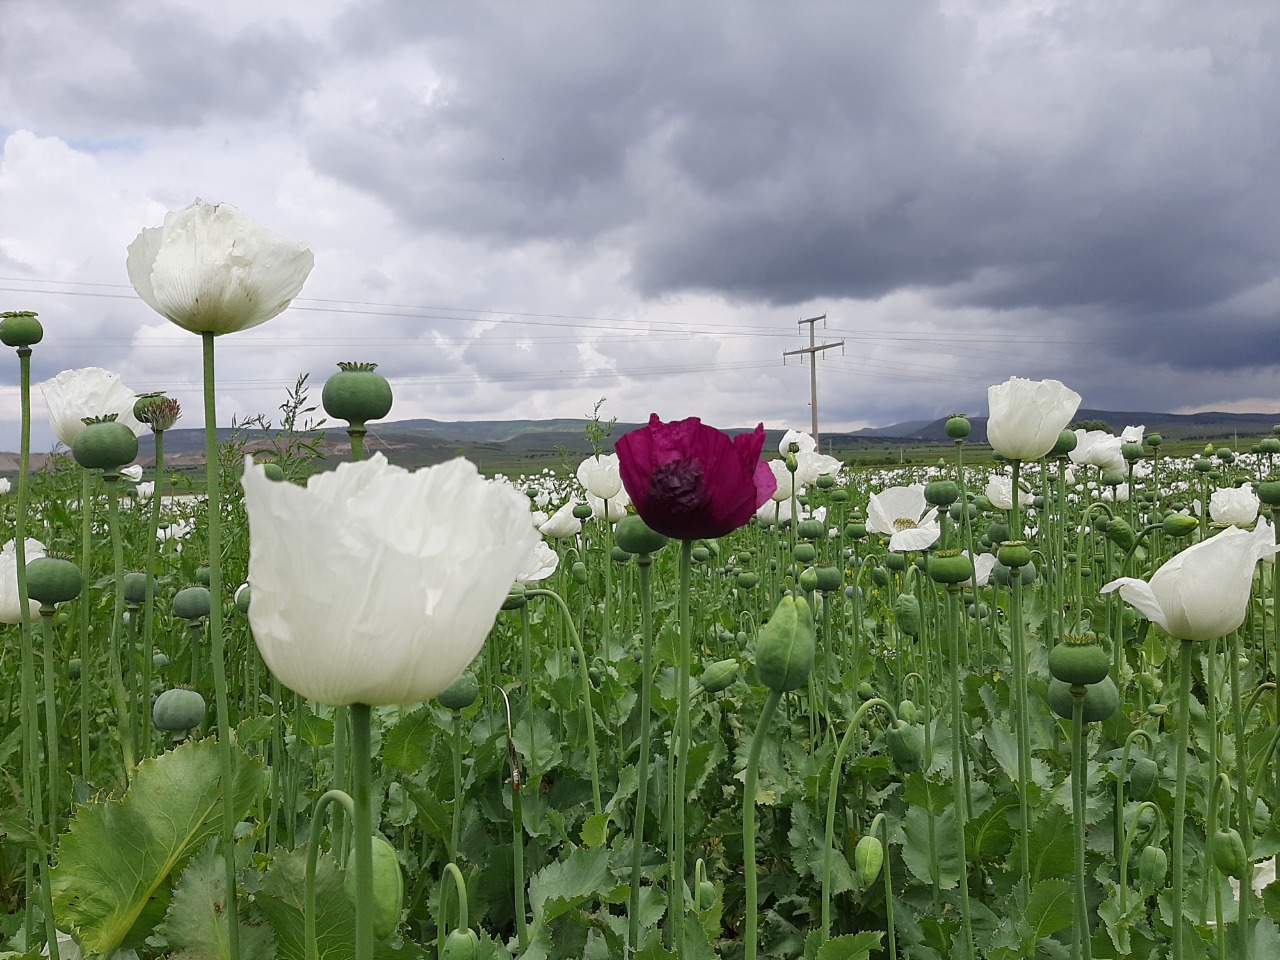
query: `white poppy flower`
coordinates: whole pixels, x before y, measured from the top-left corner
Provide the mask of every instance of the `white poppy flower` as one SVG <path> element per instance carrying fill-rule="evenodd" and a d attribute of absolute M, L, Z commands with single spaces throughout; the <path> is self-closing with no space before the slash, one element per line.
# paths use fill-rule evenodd
<path fill-rule="evenodd" d="M 1246 613 L 1256 565 L 1262 559 L 1274 556 L 1280 546 L 1275 543 L 1271 524 L 1263 516 L 1252 531 L 1231 527 L 1176 554 L 1154 573 L 1149 582 L 1127 577 L 1110 582 L 1101 588 L 1103 595 L 1119 589 L 1122 598 L 1176 640 L 1204 641 L 1225 636 L 1242 625 Z"/>
<path fill-rule="evenodd" d="M 925 502 L 923 483 L 915 485 L 890 487 L 871 495 L 868 502 L 866 527 L 869 531 L 890 537 L 889 549 L 895 551 L 925 550 L 937 541 L 941 532 L 936 517 L 936 510 Z"/>
<path fill-rule="evenodd" d="M 412 704 L 434 697 L 460 676 L 479 651 L 517 575 L 525 568 L 537 538 L 527 522 L 527 500 L 519 494 L 483 479 L 472 464 L 462 459 L 410 473 L 375 455 L 368 460 L 343 464 L 335 471 L 313 476 L 305 487 L 268 481 L 264 469 L 247 458 L 242 482 L 250 536 L 248 579 L 253 594 L 249 615 L 254 638 L 266 663 L 282 683 L 304 696 L 326 704 Z"/>
<path fill-rule="evenodd" d="M 785 457 L 790 451 L 791 443 L 797 444 L 798 448 L 797 454 L 802 454 L 814 452 L 817 446 L 816 442 L 812 436 L 806 432 L 788 429 L 779 443 L 778 448 L 780 455 Z"/>
<path fill-rule="evenodd" d="M 280 314 L 299 293 L 315 261 L 308 246 L 266 229 L 229 204 L 210 204 L 198 199 L 183 210 L 167 213 L 162 226 L 144 229 L 128 248 L 126 266 L 130 280 L 139 296 L 158 313 L 188 331 L 220 335 L 253 327 Z"/>
<path fill-rule="evenodd" d="M 136 484 L 140 481 L 144 472 L 142 465 L 135 464 L 121 468 L 118 472 L 121 477 Z"/>
<path fill-rule="evenodd" d="M 15 540 L 9 540 L 0 550 L 0 623 L 16 624 L 22 621 L 22 611 L 17 579 L 18 566 Z M 28 564 L 34 558 L 45 555 L 45 545 L 37 540 L 28 537 L 25 541 L 25 559 Z M 40 603 L 28 599 L 32 618 L 39 617 Z"/>
<path fill-rule="evenodd" d="M 988 388 L 989 414 L 986 438 L 993 449 L 1006 458 L 1027 461 L 1037 460 L 1053 449 L 1061 432 L 1073 418 L 1082 398 L 1077 393 L 1056 380 L 1031 381 L 1023 378 L 1013 377 L 1001 384 Z"/>
<path fill-rule="evenodd" d="M 618 456 L 614 453 L 586 458 L 579 464 L 576 474 L 578 482 L 592 495 L 598 498 L 611 500 L 617 497 L 622 490 L 622 481 Z"/>
<path fill-rule="evenodd" d="M 1250 487 L 1219 488 L 1213 492 L 1209 502 L 1209 516 L 1214 522 L 1243 527 L 1251 525 L 1257 517 L 1260 506 L 1260 500 Z"/>
<path fill-rule="evenodd" d="M 582 526 L 582 521 L 573 516 L 573 508 L 581 502 L 571 498 L 553 514 L 539 529 L 543 536 L 553 539 L 562 539 L 575 536 L 581 532 Z"/>
<path fill-rule="evenodd" d="M 537 540 L 524 566 L 517 575 L 518 583 L 529 584 L 539 582 L 551 576 L 558 567 L 559 555 L 544 540 Z"/>
<path fill-rule="evenodd" d="M 989 479 L 984 491 L 985 495 L 997 509 L 1006 510 L 1013 509 L 1013 488 L 1012 479 L 998 474 L 992 474 Z"/>
<path fill-rule="evenodd" d="M 777 459 L 766 462 L 776 481 L 776 487 L 771 497 L 775 502 L 788 501 L 797 490 L 798 484 L 797 474 L 791 472 L 788 468 L 784 459 Z"/>
<path fill-rule="evenodd" d="M 98 367 L 88 367 L 63 371 L 38 385 L 46 403 L 51 427 L 60 441 L 69 448 L 86 425 L 83 419 L 116 414 L 117 421 L 126 425 L 136 436 L 140 436 L 147 428 L 135 418 L 132 411 L 136 396 L 122 381 L 119 375 Z"/>
<path fill-rule="evenodd" d="M 1070 459 L 1077 464 L 1099 467 L 1106 475 L 1126 475 L 1127 465 L 1123 457 L 1121 438 L 1100 430 L 1089 431 L 1077 429 L 1075 433 L 1077 437 L 1077 445 L 1069 454 Z"/>

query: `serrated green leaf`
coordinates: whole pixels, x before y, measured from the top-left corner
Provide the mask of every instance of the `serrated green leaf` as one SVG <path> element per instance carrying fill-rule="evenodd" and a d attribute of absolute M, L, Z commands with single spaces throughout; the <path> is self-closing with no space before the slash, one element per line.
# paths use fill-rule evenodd
<path fill-rule="evenodd" d="M 299 736 L 314 749 L 334 743 L 334 724 L 332 720 L 310 712 L 306 712 L 297 724 L 295 732 Z"/>
<path fill-rule="evenodd" d="M 439 726 L 429 707 L 423 706 L 403 718 L 384 733 L 379 755 L 383 763 L 406 772 L 416 771 L 431 758 L 433 742 L 439 730 Z"/>
<path fill-rule="evenodd" d="M 909 807 L 902 823 L 903 845 L 903 858 L 909 870 L 921 882 L 931 885 L 935 871 L 941 889 L 952 889 L 958 885 L 961 874 L 961 868 L 954 817 L 949 815 L 935 816 L 934 821 L 934 849 L 930 848 L 929 813 L 921 807 Z"/>
<path fill-rule="evenodd" d="M 1033 951 L 1037 942 L 1070 925 L 1074 917 L 1074 905 L 1072 884 L 1065 880 L 1053 879 L 1039 882 L 1032 889 L 1024 912 L 1019 922 L 1023 946 L 1028 952 Z"/>
<path fill-rule="evenodd" d="M 405 782 L 401 785 L 417 808 L 417 817 L 428 836 L 447 837 L 451 836 L 451 821 L 450 812 L 428 787 L 410 782 Z"/>
<path fill-rule="evenodd" d="M 566 859 L 549 864 L 531 878 L 529 884 L 530 905 L 538 922 L 544 925 L 575 908 L 589 898 L 606 891 L 611 885 L 608 872 L 609 852 L 607 848 L 588 849 L 579 847 L 572 849 Z"/>
<path fill-rule="evenodd" d="M 868 960 L 871 950 L 880 948 L 885 933 L 879 931 L 865 931 L 857 934 L 840 936 L 830 939 L 819 948 L 816 960 Z"/>
<path fill-rule="evenodd" d="M 132 784 L 122 798 L 98 801 L 78 808 L 60 845 L 57 865 L 52 872 L 53 902 L 61 923 L 70 926 L 87 954 L 107 955 L 123 942 L 153 900 L 167 890 L 169 875 L 202 846 L 205 840 L 221 831 L 223 805 L 220 772 L 220 745 L 211 740 L 189 742 L 137 766 Z M 235 748 L 233 806 L 237 818 L 250 809 L 263 785 L 262 765 Z"/>
<path fill-rule="evenodd" d="M 600 847 L 606 842 L 607 838 L 610 815 L 604 812 L 590 816 L 583 824 L 581 834 L 583 844 L 588 847 Z"/>
<path fill-rule="evenodd" d="M 185 867 L 175 883 L 173 896 L 164 920 L 158 929 L 177 956 L 191 960 L 231 960 L 226 907 L 226 875 L 225 860 L 218 852 L 216 841 L 211 841 Z M 274 937 L 270 926 L 246 922 L 242 913 L 239 922 L 239 957 L 243 960 L 268 960 L 275 955 Z"/>
<path fill-rule="evenodd" d="M 275 722 L 274 717 L 260 716 L 243 720 L 235 729 L 236 742 L 241 745 L 262 741 L 270 737 L 273 733 Z"/>

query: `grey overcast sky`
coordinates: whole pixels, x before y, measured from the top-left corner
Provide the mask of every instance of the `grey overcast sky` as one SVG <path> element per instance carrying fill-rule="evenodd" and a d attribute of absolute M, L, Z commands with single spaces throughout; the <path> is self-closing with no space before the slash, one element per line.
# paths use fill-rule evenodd
<path fill-rule="evenodd" d="M 199 426 L 199 340 L 154 315 L 128 287 L 124 249 L 139 231 L 195 198 L 232 203 L 268 227 L 311 243 L 317 264 L 296 306 L 265 326 L 219 339 L 219 419 L 276 410 L 300 372 L 318 389 L 338 360 L 376 360 L 397 392 L 390 420 L 582 417 L 604 396 L 604 413 L 628 421 L 698 415 L 717 425 L 808 426 L 808 366 L 780 355 L 808 344 L 797 320 L 826 313 L 821 340 L 846 342 L 820 359 L 820 414 L 829 429 L 986 410 L 985 387 L 1013 375 L 1063 379 L 1093 408 L 1280 412 L 1280 5 L 1262 0 L 851 0 L 847 2 L 449 2 L 298 0 L 120 2 L 5 0 L 0 12 L 0 309 L 37 309 L 48 333 L 34 355 L 36 381 L 69 367 L 103 365 L 136 390 L 167 388 L 184 402 L 184 426 Z M 17 363 L 0 363 L 0 449 L 16 446 Z"/>

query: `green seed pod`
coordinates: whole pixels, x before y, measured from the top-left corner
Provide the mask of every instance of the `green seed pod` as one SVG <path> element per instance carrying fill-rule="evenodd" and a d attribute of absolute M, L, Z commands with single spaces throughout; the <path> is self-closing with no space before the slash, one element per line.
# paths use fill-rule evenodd
<path fill-rule="evenodd" d="M 824 566 L 815 568 L 817 580 L 817 590 L 825 592 L 840 590 L 844 584 L 843 572 L 837 567 Z"/>
<path fill-rule="evenodd" d="M 867 535 L 867 530 L 865 524 L 861 523 L 850 523 L 845 526 L 842 533 L 845 538 L 857 541 L 864 539 Z"/>
<path fill-rule="evenodd" d="M 168 656 L 163 653 L 155 653 L 152 658 L 153 669 L 158 670 L 162 670 L 166 668 L 170 665 L 170 660 Z"/>
<path fill-rule="evenodd" d="M 181 590 L 173 597 L 172 606 L 174 616 L 191 621 L 197 620 L 208 615 L 211 608 L 211 598 L 208 588 L 201 586 L 191 586 Z"/>
<path fill-rule="evenodd" d="M 480 945 L 478 937 L 472 929 L 454 929 L 447 936 L 439 955 L 439 960 L 476 960 L 479 956 Z"/>
<path fill-rule="evenodd" d="M 77 657 L 73 657 L 68 660 L 67 664 L 69 680 L 77 680 L 80 678 L 82 667 L 81 659 Z"/>
<path fill-rule="evenodd" d="M 1236 829 L 1218 829 L 1210 844 L 1213 861 L 1220 872 L 1243 882 L 1250 871 L 1250 865 L 1247 860 L 1242 837 Z"/>
<path fill-rule="evenodd" d="M 581 521 L 589 519 L 593 514 L 593 508 L 588 504 L 584 503 L 574 504 L 571 512 L 573 517 Z"/>
<path fill-rule="evenodd" d="M 806 564 L 814 561 L 817 556 L 817 551 L 814 545 L 808 542 L 801 542 L 796 544 L 793 550 L 793 557 L 797 562 Z"/>
<path fill-rule="evenodd" d="M 157 730 L 169 732 L 183 732 L 191 729 L 203 722 L 206 712 L 206 705 L 202 696 L 196 691 L 183 688 L 172 688 L 161 693 L 153 705 L 153 724 Z"/>
<path fill-rule="evenodd" d="M 43 329 L 35 312 L 27 311 L 7 311 L 0 314 L 0 341 L 7 346 L 18 348 L 29 348 L 43 339 Z"/>
<path fill-rule="evenodd" d="M 130 572 L 125 574 L 123 585 L 124 597 L 127 604 L 138 605 L 145 601 L 147 582 L 147 575 L 142 572 Z"/>
<path fill-rule="evenodd" d="M 897 712 L 900 718 L 910 724 L 914 724 L 918 716 L 919 712 L 917 707 L 911 699 L 905 699 L 900 702 Z"/>
<path fill-rule="evenodd" d="M 946 434 L 949 438 L 957 440 L 967 437 L 971 431 L 971 423 L 965 416 L 956 414 L 949 417 L 944 427 Z"/>
<path fill-rule="evenodd" d="M 395 847 L 378 832 L 371 836 L 374 911 L 372 919 L 373 932 L 379 940 L 389 940 L 393 935 L 399 923 L 404 901 L 404 889 L 403 876 Z M 353 858 L 349 863 L 344 878 L 344 887 L 354 902 L 356 898 L 356 882 Z"/>
<path fill-rule="evenodd" d="M 1011 534 L 1010 529 L 1006 523 L 1002 521 L 995 521 L 989 524 L 985 532 L 991 543 L 998 544 L 1010 538 Z"/>
<path fill-rule="evenodd" d="M 833 503 L 845 503 L 849 498 L 849 492 L 843 488 L 837 488 L 830 491 L 829 498 Z M 821 476 L 819 479 L 819 486 L 822 486 L 821 482 Z"/>
<path fill-rule="evenodd" d="M 862 681 L 856 685 L 856 692 L 860 700 L 865 702 L 875 697 L 875 691 L 869 681 Z"/>
<path fill-rule="evenodd" d="M 1143 756 L 1135 759 L 1129 771 L 1128 784 L 1128 789 L 1130 797 L 1137 800 L 1144 800 L 1151 795 L 1158 777 L 1158 765 L 1152 758 Z"/>
<path fill-rule="evenodd" d="M 1146 439 L 1147 444 L 1153 447 L 1158 447 L 1163 444 L 1163 439 L 1161 435 L 1157 433 L 1151 433 Z"/>
<path fill-rule="evenodd" d="M 335 419 L 345 421 L 355 428 L 362 428 L 367 421 L 383 419 L 390 411 L 393 401 L 392 390 L 385 377 L 376 373 L 377 363 L 362 363 L 338 362 L 340 371 L 327 380 L 322 391 L 322 403 L 327 414 Z"/>
<path fill-rule="evenodd" d="M 885 857 L 882 841 L 874 835 L 866 835 L 860 838 L 855 848 L 854 861 L 856 878 L 861 889 L 866 890 L 879 877 Z"/>
<path fill-rule="evenodd" d="M 750 571 L 745 571 L 737 575 L 736 582 L 738 587 L 749 590 L 758 585 L 759 581 L 759 575 Z"/>
<path fill-rule="evenodd" d="M 620 564 L 624 564 L 630 561 L 635 556 L 615 543 L 611 550 L 611 560 L 616 563 Z"/>
<path fill-rule="evenodd" d="M 115 413 L 99 418 L 85 418 L 86 426 L 75 438 L 72 444 L 72 454 L 78 464 L 87 469 L 100 469 L 106 474 L 115 474 L 119 468 L 133 461 L 138 456 L 138 441 L 132 430 L 124 424 L 117 421 Z"/>
<path fill-rule="evenodd" d="M 966 582 L 972 578 L 974 569 L 972 560 L 960 550 L 943 550 L 930 554 L 928 562 L 928 574 L 934 582 L 942 584 L 957 584 Z"/>
<path fill-rule="evenodd" d="M 70 560 L 53 556 L 42 556 L 33 559 L 26 564 L 26 581 L 29 597 L 44 606 L 52 606 L 75 599 L 83 589 L 84 577 L 78 566 Z"/>
<path fill-rule="evenodd" d="M 900 770 L 908 773 L 918 771 L 922 765 L 923 747 L 923 735 L 921 730 L 913 724 L 908 723 L 901 719 L 891 722 L 885 733 L 886 747 L 891 757 Z"/>
<path fill-rule="evenodd" d="M 1108 524 L 1105 533 L 1107 539 L 1124 551 L 1130 550 L 1137 544 L 1137 537 L 1132 527 L 1122 518 L 1112 518 Z"/>
<path fill-rule="evenodd" d="M 711 663 L 704 669 L 700 679 L 701 684 L 704 690 L 709 693 L 718 693 L 723 691 L 731 685 L 738 674 L 740 666 L 736 659 L 726 659 Z"/>
<path fill-rule="evenodd" d="M 875 585 L 879 587 L 884 587 L 888 585 L 890 581 L 890 574 L 887 568 L 878 565 L 872 569 L 872 580 Z"/>
<path fill-rule="evenodd" d="M 1267 480 L 1256 485 L 1256 492 L 1261 502 L 1271 507 L 1280 506 L 1280 480 Z"/>
<path fill-rule="evenodd" d="M 586 564 L 582 561 L 575 561 L 571 566 L 570 570 L 572 578 L 578 585 L 584 585 L 588 582 L 589 576 Z"/>
<path fill-rule="evenodd" d="M 1054 678 L 1069 685 L 1085 686 L 1098 683 L 1107 676 L 1110 666 L 1110 658 L 1105 649 L 1097 643 L 1095 634 L 1090 631 L 1080 634 L 1067 634 L 1062 641 L 1051 649 L 1048 656 L 1049 671 Z"/>
<path fill-rule="evenodd" d="M 1161 847 L 1151 845 L 1144 847 L 1139 857 L 1139 880 L 1144 886 L 1157 888 L 1163 885 L 1167 876 L 1168 860 L 1166 853 Z"/>
<path fill-rule="evenodd" d="M 975 504 L 969 503 L 967 504 L 958 502 L 951 505 L 948 511 L 949 515 L 953 521 L 960 522 L 966 515 L 970 522 L 977 520 L 978 515 L 978 510 Z"/>
<path fill-rule="evenodd" d="M 248 615 L 252 593 L 250 585 L 247 582 L 240 585 L 235 592 L 233 596 L 233 601 L 236 607 L 242 615 Z"/>
<path fill-rule="evenodd" d="M 1030 548 L 1025 541 L 1006 541 L 1000 543 L 997 555 L 998 562 L 1011 570 L 1017 568 L 1024 568 L 1032 565 L 1032 557 Z"/>
<path fill-rule="evenodd" d="M 275 482 L 282 482 L 285 478 L 285 474 L 283 469 L 280 464 L 274 461 L 268 461 L 262 464 L 265 478 Z"/>
<path fill-rule="evenodd" d="M 691 551 L 691 557 L 694 562 L 701 563 L 705 563 L 710 559 L 711 555 L 710 551 L 704 546 L 694 546 Z"/>
<path fill-rule="evenodd" d="M 210 585 L 211 573 L 210 568 L 206 565 L 202 565 L 197 568 L 196 575 L 197 583 L 206 586 Z"/>
<path fill-rule="evenodd" d="M 934 506 L 947 507 L 959 500 L 960 490 L 955 481 L 948 479 L 935 479 L 925 485 L 924 494 L 926 502 Z"/>
<path fill-rule="evenodd" d="M 1085 687 L 1083 711 L 1083 722 L 1101 722 L 1112 716 L 1119 707 L 1119 692 L 1111 677 L 1107 676 L 1101 682 Z M 1048 692 L 1048 702 L 1057 715 L 1066 719 L 1071 720 L 1074 700 L 1070 685 L 1055 678 L 1050 681 Z"/>
<path fill-rule="evenodd" d="M 907 561 L 906 557 L 903 553 L 897 552 L 890 552 L 883 558 L 883 564 L 887 569 L 897 572 L 901 572 L 906 569 Z"/>
<path fill-rule="evenodd" d="M 816 540 L 825 537 L 826 529 L 822 522 L 814 519 L 805 519 L 800 522 L 797 527 L 797 535 L 800 539 L 807 540 Z"/>
<path fill-rule="evenodd" d="M 456 713 L 472 705 L 479 696 L 479 686 L 475 676 L 470 672 L 465 672 L 451 685 L 438 695 L 439 702 L 445 707 Z"/>
<path fill-rule="evenodd" d="M 815 627 L 810 609 L 804 598 L 785 595 L 770 619 L 760 630 L 756 646 L 756 668 L 761 681 L 773 691 L 785 692 L 803 687 L 812 671 L 816 649 Z"/>
<path fill-rule="evenodd" d="M 912 594 L 902 593 L 896 599 L 894 605 L 894 616 L 900 631 L 904 634 L 911 637 L 919 637 L 921 630 L 921 608 L 918 599 Z"/>
<path fill-rule="evenodd" d="M 1072 430 L 1064 429 L 1060 433 L 1057 441 L 1047 456 L 1052 457 L 1063 457 L 1070 453 L 1077 445 L 1079 439 Z"/>
<path fill-rule="evenodd" d="M 836 483 L 835 477 L 829 474 L 820 474 L 815 481 L 815 485 L 820 489 L 828 490 L 834 487 Z"/>

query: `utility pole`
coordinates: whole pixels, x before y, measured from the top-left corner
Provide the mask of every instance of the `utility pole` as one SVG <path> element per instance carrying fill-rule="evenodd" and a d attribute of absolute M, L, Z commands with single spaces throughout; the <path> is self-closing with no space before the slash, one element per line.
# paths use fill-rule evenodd
<path fill-rule="evenodd" d="M 819 352 L 836 347 L 844 347 L 844 340 L 821 344 L 815 344 L 815 322 L 826 320 L 826 313 L 820 316 L 798 321 L 798 324 L 809 324 L 809 347 L 790 351 L 784 351 L 783 356 L 800 355 L 808 354 L 810 360 L 811 388 L 812 435 L 815 442 L 819 442 L 816 357 Z"/>

